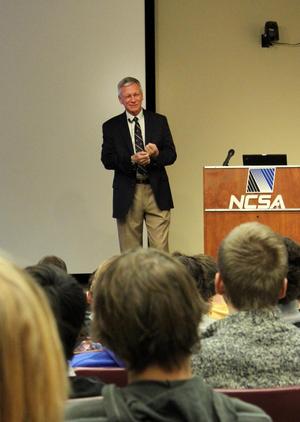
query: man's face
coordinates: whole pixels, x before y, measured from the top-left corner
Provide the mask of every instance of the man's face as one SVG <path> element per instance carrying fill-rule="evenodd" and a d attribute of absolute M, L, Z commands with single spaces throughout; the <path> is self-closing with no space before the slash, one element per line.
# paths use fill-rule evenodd
<path fill-rule="evenodd" d="M 128 86 L 124 86 L 120 89 L 119 100 L 120 102 L 125 108 L 129 113 L 135 116 L 138 115 L 142 108 L 143 94 L 141 88 L 136 84 L 132 84 Z"/>

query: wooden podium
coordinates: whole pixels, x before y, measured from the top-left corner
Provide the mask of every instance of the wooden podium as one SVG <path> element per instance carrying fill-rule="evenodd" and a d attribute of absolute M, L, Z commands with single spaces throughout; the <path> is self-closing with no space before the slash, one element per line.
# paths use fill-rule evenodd
<path fill-rule="evenodd" d="M 244 222 L 255 221 L 268 225 L 275 231 L 300 243 L 300 166 L 266 166 L 236 167 L 204 167 L 204 249 L 206 254 L 216 257 L 218 248 L 222 240 L 232 228 Z"/>

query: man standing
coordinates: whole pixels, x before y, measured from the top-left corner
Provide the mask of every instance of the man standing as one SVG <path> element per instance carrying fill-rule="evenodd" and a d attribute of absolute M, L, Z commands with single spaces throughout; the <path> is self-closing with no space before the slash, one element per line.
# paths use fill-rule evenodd
<path fill-rule="evenodd" d="M 118 83 L 118 96 L 120 103 L 125 107 L 125 112 L 106 121 L 103 125 L 103 141 L 101 159 L 106 169 L 114 170 L 113 193 L 113 217 L 117 219 L 119 242 L 121 252 L 142 245 L 143 225 L 144 220 L 147 228 L 149 246 L 168 251 L 168 237 L 170 221 L 170 210 L 174 206 L 165 166 L 173 164 L 177 157 L 175 148 L 166 117 L 159 114 L 142 109 L 143 94 L 140 82 L 132 77 L 126 77 Z"/>

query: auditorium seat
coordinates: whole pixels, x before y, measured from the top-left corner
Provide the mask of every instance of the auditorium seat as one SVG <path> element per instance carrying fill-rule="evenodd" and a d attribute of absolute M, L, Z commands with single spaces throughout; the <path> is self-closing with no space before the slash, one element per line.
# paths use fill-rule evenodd
<path fill-rule="evenodd" d="M 273 420 L 273 422 L 300 422 L 300 385 L 296 386 L 258 389 L 216 389 L 214 390 L 256 405 L 265 411 Z"/>
<path fill-rule="evenodd" d="M 105 383 L 110 384 L 108 383 L 115 384 L 120 387 L 126 386 L 128 382 L 128 377 L 126 368 L 119 368 L 97 367 L 78 367 L 73 369 L 77 376 L 97 377 L 98 378 Z"/>

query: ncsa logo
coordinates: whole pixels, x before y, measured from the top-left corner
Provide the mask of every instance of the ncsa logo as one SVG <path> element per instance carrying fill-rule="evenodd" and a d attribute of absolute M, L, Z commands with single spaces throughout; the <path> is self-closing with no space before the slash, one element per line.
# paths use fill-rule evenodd
<path fill-rule="evenodd" d="M 274 199 L 272 194 L 274 186 L 276 169 L 272 168 L 259 169 L 249 169 L 247 183 L 246 194 L 238 198 L 232 194 L 230 198 L 229 209 L 261 210 L 272 209 L 285 209 L 285 205 L 283 200 L 282 195 L 277 195 Z"/>
<path fill-rule="evenodd" d="M 260 194 L 262 195 L 254 194 L 249 194 L 247 195 L 243 195 L 238 199 L 235 195 L 231 195 L 230 200 L 229 209 L 245 209 L 250 210 L 261 209 L 259 210 L 266 209 L 285 209 L 285 205 L 283 200 L 282 195 L 277 195 L 273 201 L 271 194 Z"/>

